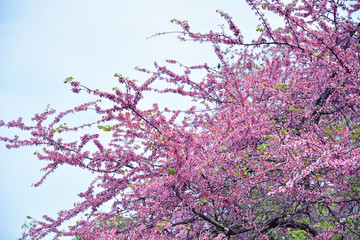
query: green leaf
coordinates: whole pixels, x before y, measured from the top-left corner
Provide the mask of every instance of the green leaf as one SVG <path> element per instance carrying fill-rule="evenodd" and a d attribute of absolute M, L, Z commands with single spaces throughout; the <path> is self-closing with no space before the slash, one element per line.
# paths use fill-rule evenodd
<path fill-rule="evenodd" d="M 269 146 L 269 144 L 264 144 L 266 143 L 260 145 L 256 148 L 260 151 L 264 151 L 268 148 L 266 147 Z"/>
<path fill-rule="evenodd" d="M 69 77 L 65 79 L 64 82 L 65 83 L 71 82 L 74 78 L 73 77 Z"/>
<path fill-rule="evenodd" d="M 55 133 L 57 131 L 53 129 L 49 131 L 52 133 Z"/>
<path fill-rule="evenodd" d="M 160 221 L 156 222 L 156 225 L 162 228 L 163 227 L 164 227 L 167 222 L 167 220 L 163 221 Z"/>
<path fill-rule="evenodd" d="M 298 111 L 298 109 L 294 108 L 296 107 L 290 106 L 289 109 L 291 111 Z"/>
<path fill-rule="evenodd" d="M 277 90 L 278 89 L 286 89 L 287 86 L 279 83 L 276 85 Z"/>
<path fill-rule="evenodd" d="M 203 204 L 208 201 L 204 198 L 202 198 L 197 202 L 201 205 Z"/>
<path fill-rule="evenodd" d="M 272 140 L 274 137 L 274 135 L 261 135 L 261 136 L 270 140 Z"/>
<path fill-rule="evenodd" d="M 313 56 L 318 57 L 322 56 L 321 55 L 320 53 L 313 53 Z"/>
<path fill-rule="evenodd" d="M 32 219 L 32 217 L 30 216 L 25 217 L 28 219 Z"/>
<path fill-rule="evenodd" d="M 108 131 L 106 132 L 111 131 L 111 128 L 104 127 L 103 130 L 104 131 Z"/>
<path fill-rule="evenodd" d="M 168 168 L 167 170 L 171 175 L 175 175 L 176 173 L 175 169 L 173 168 Z"/>
<path fill-rule="evenodd" d="M 99 129 L 103 129 L 104 126 L 99 125 L 97 126 Z"/>

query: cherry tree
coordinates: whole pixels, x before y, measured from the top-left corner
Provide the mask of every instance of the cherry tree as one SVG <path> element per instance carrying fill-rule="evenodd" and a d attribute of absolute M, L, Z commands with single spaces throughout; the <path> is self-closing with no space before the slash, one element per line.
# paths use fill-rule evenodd
<path fill-rule="evenodd" d="M 71 209 L 62 211 L 55 217 L 45 216 L 33 225 L 24 237 L 41 238 L 51 233 L 59 236 L 72 236 L 78 239 L 304 239 L 360 239 L 360 139 L 360 23 L 355 14 L 360 8 L 360 1 L 333 0 L 329 1 L 297 0 L 290 2 L 259 0 L 246 0 L 262 23 L 257 28 L 260 37 L 251 42 L 245 42 L 242 33 L 227 13 L 218 11 L 229 27 L 221 32 L 193 33 L 188 23 L 177 19 L 171 20 L 181 28 L 180 40 L 211 44 L 220 62 L 219 66 L 210 66 L 206 63 L 195 66 L 185 66 L 175 60 L 168 60 L 164 66 L 155 63 L 154 70 L 138 68 L 150 77 L 142 83 L 117 75 L 120 85 L 109 92 L 89 88 L 70 77 L 64 82 L 71 85 L 74 93 L 93 95 L 98 99 L 59 113 L 51 108 L 32 117 L 33 125 L 24 123 L 21 118 L 7 123 L 0 121 L 1 126 L 20 129 L 30 134 L 29 138 L 1 137 L 8 148 L 38 146 L 40 150 L 35 153 L 39 160 L 48 161 L 43 178 L 35 186 L 39 185 L 60 166 L 65 164 L 85 169 L 98 175 L 86 191 L 78 194 L 83 200 Z M 159 107 L 155 102 L 152 108 L 146 110 L 139 105 L 147 92 L 179 95 L 194 102 L 193 106 L 181 111 Z M 65 122 L 66 115 L 90 111 L 97 119 L 93 122 L 86 122 L 80 126 Z M 269 11 L 284 19 L 284 27 L 275 29 L 269 24 L 266 16 Z M 79 215 L 84 217 L 66 230 L 60 230 L 62 224 Z M 61 136 L 77 132 L 88 132 L 67 142 Z M 195 71 L 205 72 L 203 79 L 192 79 Z M 112 136 L 109 142 L 102 135 Z M 111 204 L 109 208 L 100 208 L 105 204 Z M 165 87 L 155 87 L 163 82 Z M 172 66 L 182 70 L 173 71 Z"/>

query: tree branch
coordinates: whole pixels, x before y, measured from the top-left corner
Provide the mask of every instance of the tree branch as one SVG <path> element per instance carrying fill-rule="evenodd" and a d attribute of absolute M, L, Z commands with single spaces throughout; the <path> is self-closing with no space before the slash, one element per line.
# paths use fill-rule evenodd
<path fill-rule="evenodd" d="M 292 220 L 286 220 L 282 217 L 276 217 L 271 219 L 266 222 L 264 227 L 262 228 L 260 232 L 263 233 L 264 233 L 271 229 L 276 228 L 291 228 L 300 229 L 305 231 L 311 234 L 315 237 L 318 233 L 318 232 L 314 227 L 309 225 L 305 223 L 299 222 Z"/>

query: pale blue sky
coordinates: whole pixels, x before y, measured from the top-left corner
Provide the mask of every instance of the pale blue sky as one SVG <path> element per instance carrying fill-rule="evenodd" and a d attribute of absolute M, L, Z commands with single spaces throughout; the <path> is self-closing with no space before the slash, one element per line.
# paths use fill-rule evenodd
<path fill-rule="evenodd" d="M 173 18 L 188 20 L 194 31 L 220 30 L 219 25 L 225 23 L 215 11 L 221 9 L 231 14 L 246 35 L 250 34 L 249 41 L 254 37 L 257 19 L 243 0 L 183 0 L 179 1 L 165 0 L 60 0 L 0 0 L 0 120 L 12 120 L 22 116 L 27 123 L 33 114 L 43 111 L 48 104 L 62 111 L 86 100 L 85 95 L 74 95 L 62 81 L 70 75 L 84 84 L 94 88 L 111 89 L 117 82 L 113 75 L 118 73 L 135 78 L 146 78 L 133 70 L 135 66 L 151 68 L 154 61 L 164 64 L 166 59 L 176 59 L 185 64 L 200 64 L 206 62 L 214 65 L 217 61 L 209 45 L 179 42 L 175 34 L 145 39 L 157 32 L 180 30 L 177 26 L 168 21 Z M 45 165 L 38 161 L 33 154 L 36 149 L 30 148 L 15 150 L 8 150 L 0 143 L 1 166 L 0 171 L 0 239 L 15 239 L 21 236 L 21 227 L 27 216 L 39 218 L 45 213 L 54 218 L 59 210 L 71 208 L 77 200 L 77 193 L 85 190 L 92 176 L 86 172 L 62 166 L 39 188 L 34 188 L 30 185 L 37 181 L 43 173 L 38 170 Z M 15 133 L 1 128 L 0 135 L 10 136 Z M 181 104 L 175 100 L 166 99 L 175 106 Z"/>

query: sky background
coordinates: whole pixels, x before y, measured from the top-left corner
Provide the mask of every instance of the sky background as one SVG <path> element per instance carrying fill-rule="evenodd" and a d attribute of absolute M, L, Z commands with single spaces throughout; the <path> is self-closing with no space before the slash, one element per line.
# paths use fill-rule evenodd
<path fill-rule="evenodd" d="M 32 116 L 45 110 L 48 104 L 60 111 L 68 109 L 89 99 L 86 94 L 76 95 L 71 92 L 69 86 L 62 83 L 65 78 L 71 76 L 88 87 L 108 90 L 117 85 L 114 73 L 120 73 L 125 76 L 145 79 L 144 74 L 140 74 L 134 70 L 135 66 L 153 69 L 153 61 L 164 64 L 166 59 L 175 59 L 186 65 L 196 65 L 206 62 L 216 67 L 217 60 L 212 50 L 212 45 L 178 41 L 176 33 L 146 39 L 155 33 L 180 30 L 178 26 L 169 22 L 173 18 L 188 20 L 194 32 L 205 32 L 211 29 L 221 31 L 220 25 L 226 22 L 216 13 L 216 9 L 223 10 L 231 15 L 249 41 L 255 38 L 258 21 L 244 1 L 238 0 L 183 0 L 179 1 L 167 0 L 60 0 L 0 0 L 0 119 L 10 121 L 22 116 L 28 124 Z M 60 167 L 54 174 L 50 175 L 45 183 L 36 189 L 30 185 L 39 180 L 43 172 L 38 171 L 46 164 L 39 161 L 33 154 L 36 148 L 23 148 L 16 150 L 5 149 L 5 144 L 1 142 L 0 147 L 0 239 L 15 239 L 20 237 L 22 232 L 21 226 L 29 216 L 40 219 L 45 213 L 54 218 L 59 210 L 71 208 L 78 199 L 77 194 L 85 190 L 93 176 L 87 172 L 69 167 Z M 164 98 L 155 99 L 149 98 L 148 103 L 165 101 L 175 108 L 183 104 L 175 99 Z M 0 127 L 0 136 L 12 136 L 18 132 Z M 272 17 L 275 24 L 277 19 Z"/>

